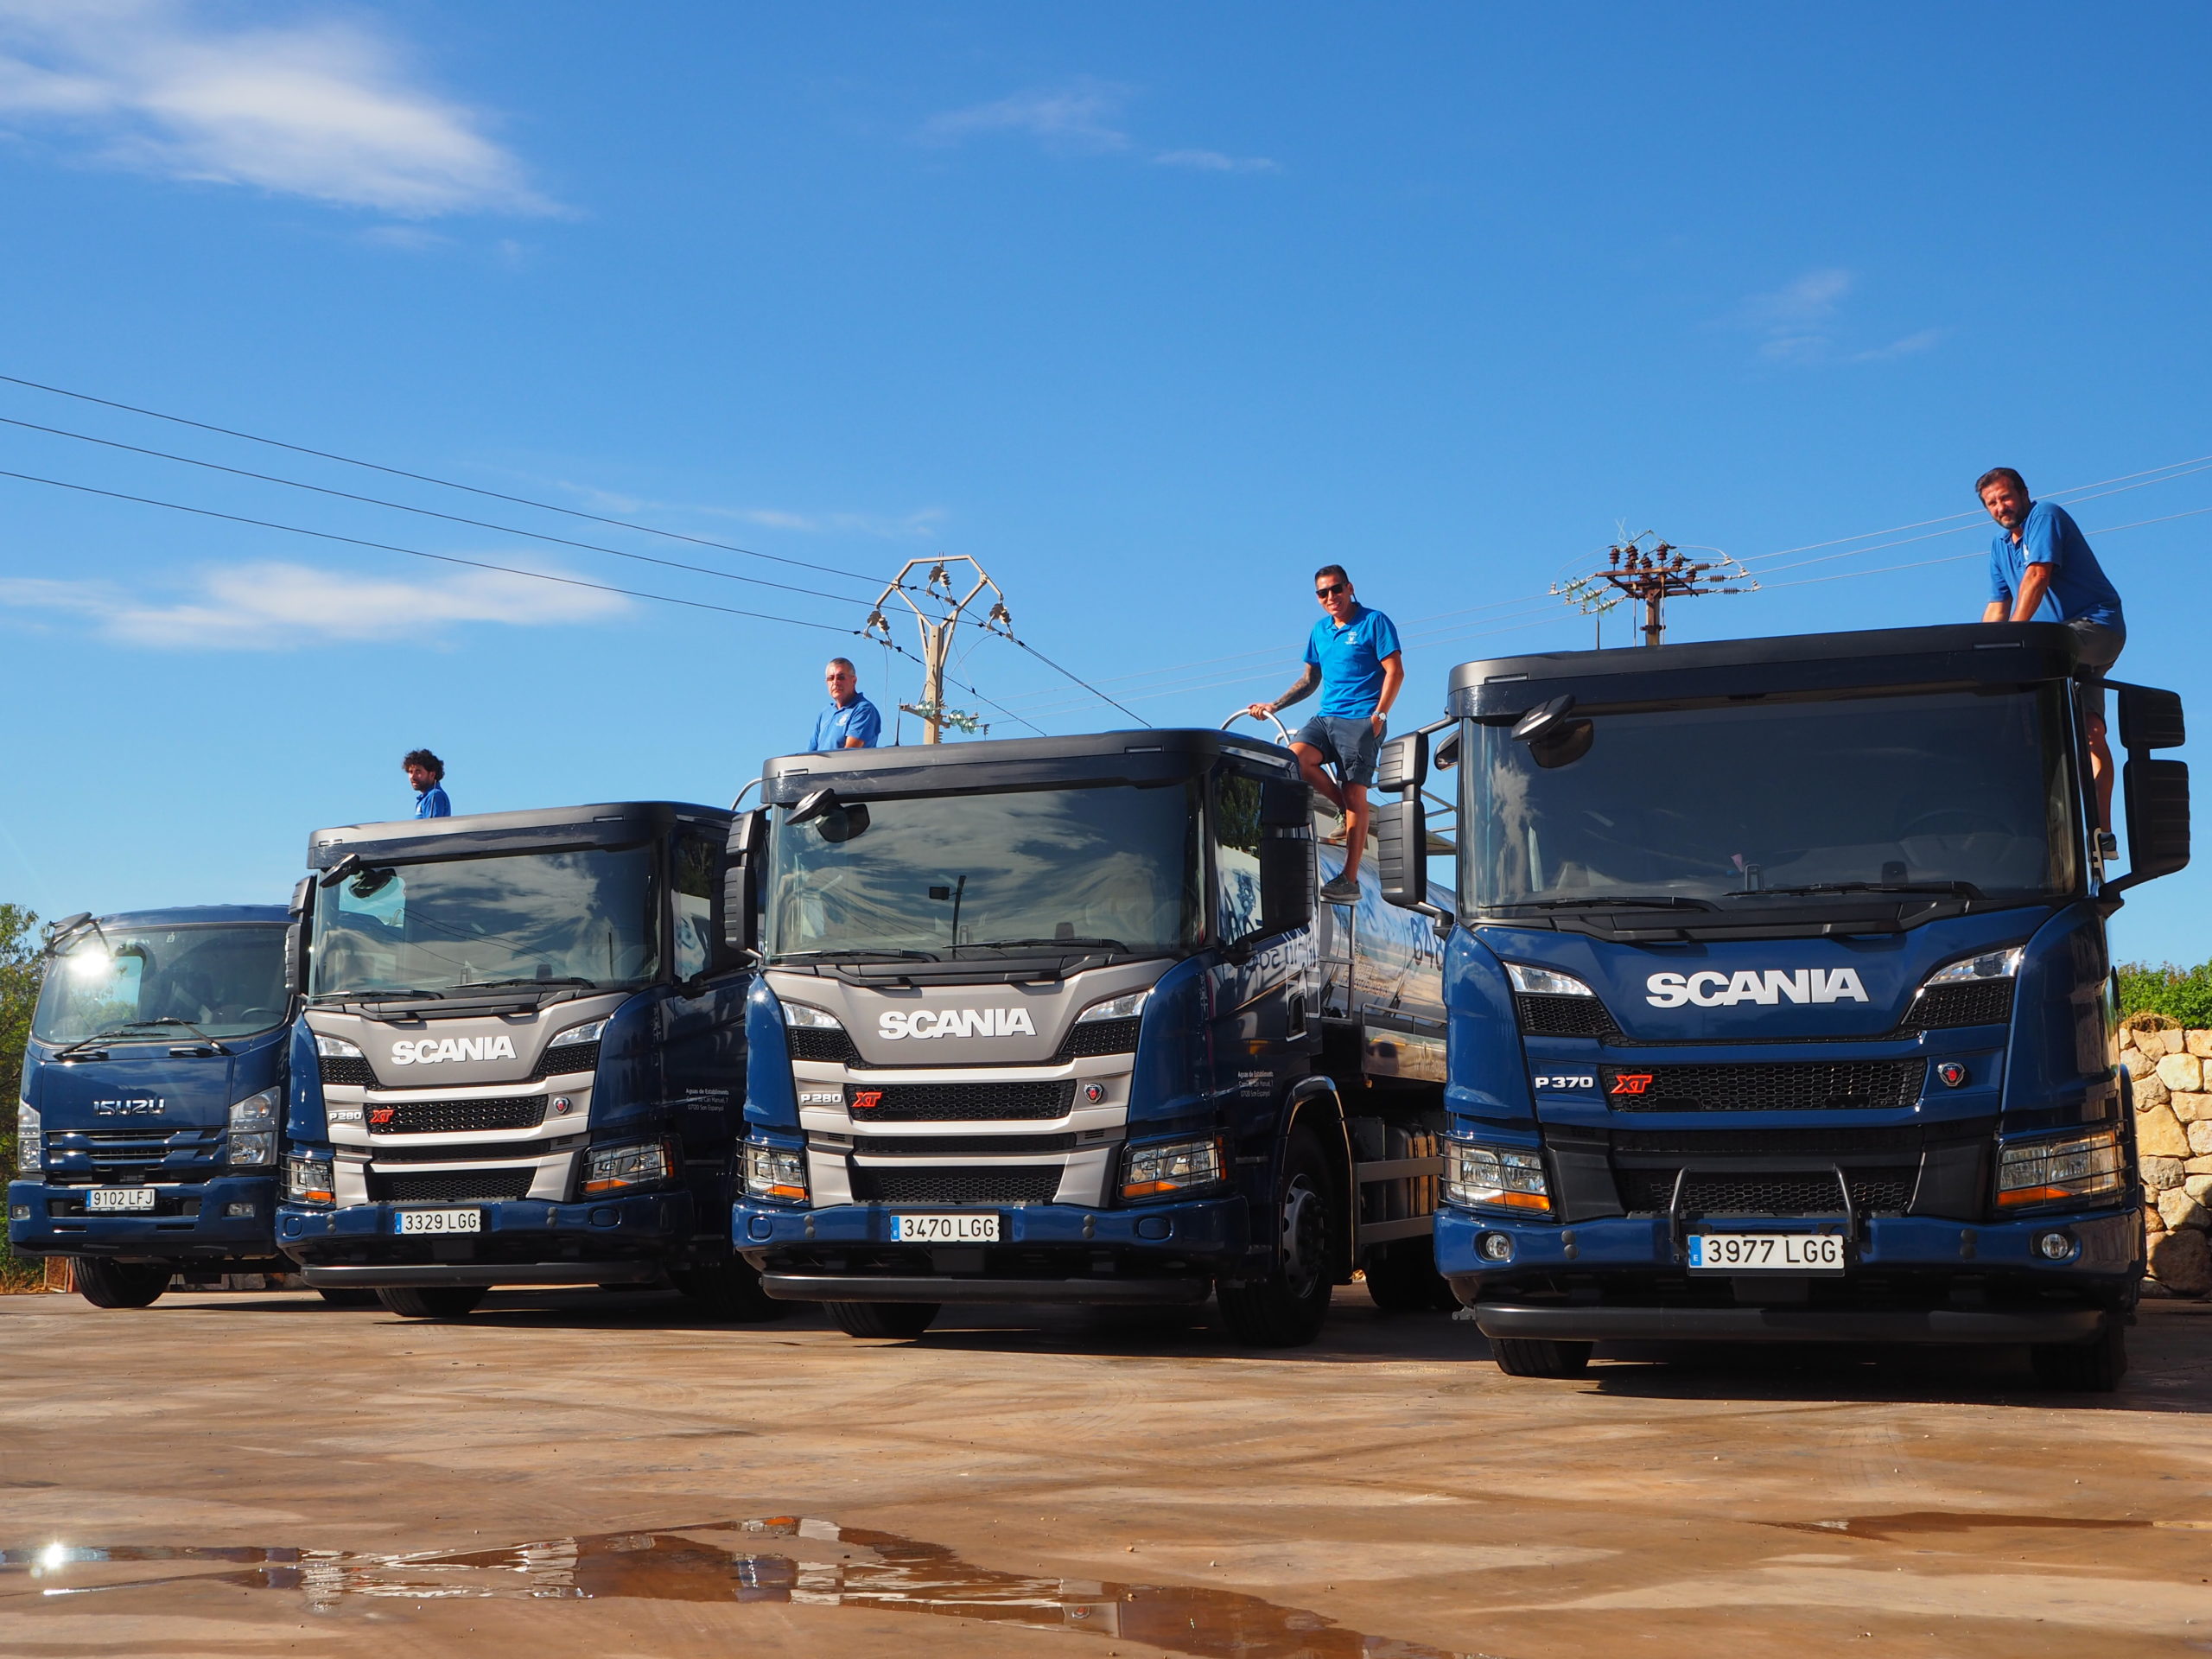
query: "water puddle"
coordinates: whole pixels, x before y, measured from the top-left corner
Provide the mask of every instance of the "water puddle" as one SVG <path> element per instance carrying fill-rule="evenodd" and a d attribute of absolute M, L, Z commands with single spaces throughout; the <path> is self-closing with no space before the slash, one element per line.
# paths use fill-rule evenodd
<path fill-rule="evenodd" d="M 1986 1529 L 2158 1529 L 2212 1531 L 2212 1521 L 2088 1518 L 1983 1512 L 1918 1511 L 1822 1521 L 1764 1523 L 1782 1529 L 1834 1535 L 1838 1534 L 1888 1541 L 1910 1537 L 1961 1534 Z"/>
<path fill-rule="evenodd" d="M 311 1607 L 334 1611 L 352 1598 L 550 1599 L 635 1599 L 663 1601 L 788 1602 L 963 1618 L 1122 1638 L 1205 1659 L 1481 1659 L 1484 1656 L 1351 1631 L 1322 1615 L 1224 1589 L 1022 1575 L 975 1567 L 941 1546 L 816 1519 L 779 1517 L 559 1539 L 477 1551 L 384 1554 L 283 1548 L 137 1546 L 101 1548 L 59 1544 L 0 1552 L 0 1586 L 28 1577 L 44 1597 L 201 1580 L 300 1592 Z M 218 1570 L 117 1577 L 114 1566 L 204 1563 Z"/>

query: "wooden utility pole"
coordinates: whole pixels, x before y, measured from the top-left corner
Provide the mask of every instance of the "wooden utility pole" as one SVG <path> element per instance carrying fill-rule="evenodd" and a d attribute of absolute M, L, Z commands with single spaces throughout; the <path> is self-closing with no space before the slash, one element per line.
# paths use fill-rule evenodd
<path fill-rule="evenodd" d="M 1675 547 L 1655 537 L 1652 547 L 1644 547 L 1642 536 L 1608 549 L 1609 564 L 1586 581 L 1605 583 L 1643 607 L 1644 645 L 1657 646 L 1663 641 L 1663 602 L 1669 597 L 1687 598 L 1706 594 L 1755 591 L 1758 585 L 1735 559 L 1725 554 L 1708 561 L 1692 561 Z M 1745 586 L 1723 586 L 1739 582 Z"/>
<path fill-rule="evenodd" d="M 910 560 L 880 594 L 862 632 L 890 644 L 890 627 L 883 608 L 896 595 L 912 613 L 919 631 L 925 677 L 921 703 L 899 705 L 924 720 L 925 744 L 941 743 L 943 728 L 949 725 L 966 733 L 977 730 L 981 724 L 975 712 L 947 709 L 944 699 L 944 671 L 956 632 L 968 609 L 988 592 L 992 601 L 983 620 L 969 624 L 1011 639 L 1011 617 L 998 586 L 974 559 L 963 556 Z M 963 594 L 957 590 L 949 567 L 964 564 L 975 578 Z M 928 573 L 918 588 L 909 582 L 909 575 L 925 566 Z"/>

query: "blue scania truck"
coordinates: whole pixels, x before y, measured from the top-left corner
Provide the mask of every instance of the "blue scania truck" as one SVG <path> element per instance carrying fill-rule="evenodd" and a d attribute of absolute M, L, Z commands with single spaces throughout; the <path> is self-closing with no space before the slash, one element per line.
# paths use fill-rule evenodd
<path fill-rule="evenodd" d="M 746 966 L 724 948 L 718 903 L 729 813 L 712 807 L 645 801 L 325 829 L 313 835 L 296 907 L 313 915 L 297 970 L 308 992 L 296 1033 L 277 1242 L 317 1288 L 374 1292 L 391 1311 L 416 1319 L 464 1317 L 493 1287 L 674 1285 L 726 1319 L 770 1319 L 790 1310 L 760 1294 L 757 1277 L 729 1249 L 728 1210 L 745 1063 Z"/>
<path fill-rule="evenodd" d="M 1213 1294 L 1230 1333 L 1253 1345 L 1303 1344 L 1319 1330 L 1334 1287 L 1359 1272 L 1385 1307 L 1450 1305 L 1429 1254 L 1443 1077 L 1440 938 L 1427 920 L 1383 906 L 1370 874 L 1360 904 L 1315 907 L 1316 881 L 1342 868 L 1289 754 L 1276 745 L 1211 731 L 1166 730 L 789 756 L 767 764 L 762 808 L 734 822 L 724 916 L 760 963 L 749 1005 L 743 1184 L 732 1236 L 773 1297 L 819 1302 L 853 1336 L 918 1336 L 947 1304 L 1192 1305 Z"/>
<path fill-rule="evenodd" d="M 276 1160 L 295 988 L 286 978 L 288 913 L 284 907 L 232 906 L 68 917 L 48 930 L 43 974 L 23 1062 L 16 1178 L 8 1186 L 10 1247 L 20 1255 L 71 1257 L 77 1290 L 100 1307 L 144 1307 L 179 1274 L 189 1280 L 289 1268 L 273 1244 Z"/>
<path fill-rule="evenodd" d="M 1458 912 L 1446 954 L 1450 1114 L 1436 1261 L 1510 1374 L 1574 1376 L 1599 1340 L 1687 1339 L 2024 1344 L 2048 1386 L 2104 1390 L 2117 1384 L 2145 1262 L 2129 1088 L 2110 1050 L 2114 1007 L 2105 925 L 2127 888 L 2188 861 L 2187 767 L 2155 753 L 2184 740 L 2177 696 L 2116 683 L 2129 849 L 2126 874 L 2094 816 L 2086 726 L 2102 690 L 2078 682 L 2073 636 L 2057 624 L 1995 624 L 1768 639 L 1474 661 L 1453 671 L 1446 721 L 1390 745 L 1383 764 L 1405 796 L 1382 808 L 1385 887 L 1395 901 L 1420 906 L 1421 785 L 1433 763 L 1458 778 Z"/>

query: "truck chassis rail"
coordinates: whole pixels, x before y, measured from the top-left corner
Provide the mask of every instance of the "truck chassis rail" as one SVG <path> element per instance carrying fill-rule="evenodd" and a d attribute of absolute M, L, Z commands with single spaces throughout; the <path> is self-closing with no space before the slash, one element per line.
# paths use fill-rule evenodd
<path fill-rule="evenodd" d="M 424 1263 L 401 1265 L 334 1264 L 298 1268 L 309 1287 L 365 1288 L 428 1287 L 581 1286 L 604 1284 L 649 1284 L 660 1281 L 664 1270 L 660 1263 L 632 1260 L 592 1262 L 516 1263 Z"/>
<path fill-rule="evenodd" d="M 817 1302 L 859 1301 L 994 1304 L 1185 1305 L 1203 1301 L 1211 1291 L 1211 1281 L 1204 1276 L 1153 1277 L 1138 1279 L 1035 1279 L 988 1280 L 946 1275 L 783 1274 L 772 1272 L 762 1274 L 762 1288 L 772 1299 Z"/>
<path fill-rule="evenodd" d="M 1474 1321 L 1486 1338 L 1565 1340 L 1662 1341 L 1675 1339 L 1835 1343 L 2064 1344 L 2094 1339 L 2108 1315 L 2095 1308 L 2078 1308 L 2033 1313 L 1958 1309 L 1825 1310 L 1768 1306 L 1713 1308 L 1645 1306 L 1586 1307 L 1482 1303 L 1473 1308 Z"/>

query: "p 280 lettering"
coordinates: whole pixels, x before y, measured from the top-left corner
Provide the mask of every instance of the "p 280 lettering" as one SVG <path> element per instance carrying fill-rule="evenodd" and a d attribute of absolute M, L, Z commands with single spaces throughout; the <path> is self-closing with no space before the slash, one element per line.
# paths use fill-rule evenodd
<path fill-rule="evenodd" d="M 1651 975 L 1647 981 L 1647 1002 L 1656 1007 L 1678 1007 L 1688 1003 L 1701 1007 L 1732 1007 L 1746 1002 L 1774 1007 L 1781 1002 L 1824 1004 L 1842 1001 L 1870 1001 L 1854 968 L 1847 967 L 1833 969 L 1818 969 L 1721 971 L 1707 970 L 1688 975 L 1666 971 Z"/>

